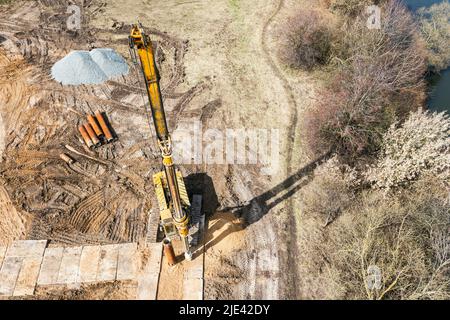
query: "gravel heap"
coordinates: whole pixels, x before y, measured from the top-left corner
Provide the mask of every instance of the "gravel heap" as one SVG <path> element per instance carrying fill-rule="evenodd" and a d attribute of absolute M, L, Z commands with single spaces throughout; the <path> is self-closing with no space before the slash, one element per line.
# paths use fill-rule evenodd
<path fill-rule="evenodd" d="M 63 58 L 54 64 L 51 70 L 52 78 L 64 85 L 97 84 L 103 83 L 105 81 L 114 77 L 128 73 L 128 66 L 125 60 L 117 53 L 113 49 L 105 48 L 101 48 L 90 51 L 73 51 Z"/>
<path fill-rule="evenodd" d="M 98 49 L 93 49 L 90 53 L 93 60 L 102 70 L 108 78 L 112 78 L 120 75 L 128 73 L 128 66 L 122 57 L 112 49 L 108 48 L 100 48 Z"/>

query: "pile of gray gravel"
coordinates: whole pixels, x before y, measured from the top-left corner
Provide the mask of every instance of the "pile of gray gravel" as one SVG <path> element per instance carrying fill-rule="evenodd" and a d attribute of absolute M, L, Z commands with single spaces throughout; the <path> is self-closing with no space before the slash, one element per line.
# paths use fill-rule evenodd
<path fill-rule="evenodd" d="M 123 57 L 110 48 L 100 48 L 89 51 L 73 51 L 63 58 L 54 64 L 51 70 L 52 78 L 64 85 L 97 84 L 103 83 L 105 81 L 118 76 L 127 74 L 129 69 L 127 64 Z"/>

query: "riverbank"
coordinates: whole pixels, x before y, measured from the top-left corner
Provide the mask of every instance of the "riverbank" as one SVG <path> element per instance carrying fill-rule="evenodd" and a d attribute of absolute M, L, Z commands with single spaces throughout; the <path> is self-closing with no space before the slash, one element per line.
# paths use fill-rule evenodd
<path fill-rule="evenodd" d="M 429 110 L 439 112 L 446 111 L 450 114 L 450 92 L 448 89 L 450 86 L 450 68 L 446 68 L 448 69 L 443 70 L 438 73 L 430 73 L 426 79 L 428 87 L 427 91 L 428 95 L 427 101 L 426 103 Z M 443 3 L 445 0 L 405 0 L 404 2 L 408 7 L 414 14 L 421 8 L 426 7 L 428 8 L 434 4 Z"/>

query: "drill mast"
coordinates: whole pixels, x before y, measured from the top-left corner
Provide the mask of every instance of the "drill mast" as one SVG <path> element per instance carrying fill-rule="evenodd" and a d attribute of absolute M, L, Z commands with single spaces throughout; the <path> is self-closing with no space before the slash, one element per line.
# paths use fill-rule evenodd
<path fill-rule="evenodd" d="M 165 201 L 159 201 L 161 212 L 166 203 L 179 234 L 183 240 L 185 248 L 185 255 L 187 259 L 191 259 L 188 237 L 188 226 L 189 220 L 187 212 L 189 203 L 188 199 L 183 202 L 180 193 L 180 184 L 184 195 L 185 191 L 184 183 L 180 174 L 176 170 L 173 162 L 172 153 L 172 144 L 166 120 L 159 83 L 159 75 L 156 66 L 155 58 L 150 38 L 144 32 L 140 26 L 133 25 L 129 38 L 130 52 L 134 61 L 139 57 L 141 69 L 143 73 L 150 105 L 153 121 L 162 158 L 162 163 L 164 167 L 164 175 L 161 173 L 153 175 L 156 182 L 161 176 L 166 179 L 160 184 L 166 186 L 167 192 L 165 192 Z M 162 206 L 161 202 L 165 203 Z"/>

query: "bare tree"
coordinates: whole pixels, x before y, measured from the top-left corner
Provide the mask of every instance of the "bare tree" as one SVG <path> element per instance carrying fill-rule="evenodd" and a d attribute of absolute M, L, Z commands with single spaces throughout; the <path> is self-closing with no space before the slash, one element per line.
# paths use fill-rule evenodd
<path fill-rule="evenodd" d="M 383 8 L 383 22 L 381 30 L 369 30 L 366 26 L 365 16 L 359 16 L 343 26 L 343 38 L 333 46 L 333 60 L 339 60 L 340 71 L 322 93 L 316 108 L 310 111 L 306 118 L 309 135 L 308 141 L 313 150 L 320 153 L 331 148 L 349 160 L 353 159 L 365 154 L 371 155 L 379 149 L 382 135 L 395 119 L 403 119 L 411 111 L 422 105 L 425 97 L 425 87 L 422 79 L 426 68 L 423 47 L 419 40 L 416 26 L 407 9 L 397 1 L 389 1 Z"/>

